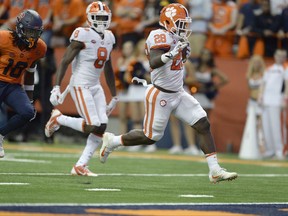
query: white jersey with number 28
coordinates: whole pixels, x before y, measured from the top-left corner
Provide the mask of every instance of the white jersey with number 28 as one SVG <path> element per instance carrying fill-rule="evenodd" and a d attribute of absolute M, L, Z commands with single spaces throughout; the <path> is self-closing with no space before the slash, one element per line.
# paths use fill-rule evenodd
<path fill-rule="evenodd" d="M 181 51 L 174 59 L 168 62 L 161 67 L 152 70 L 151 75 L 151 82 L 167 90 L 176 91 L 180 91 L 183 87 L 183 83 L 184 73 L 183 69 L 182 56 Z M 156 29 L 158 30 L 151 31 L 146 41 L 146 53 L 149 58 L 150 51 L 153 49 L 161 49 L 167 52 L 174 49 L 178 40 L 173 34 L 165 30 L 161 29 Z"/>

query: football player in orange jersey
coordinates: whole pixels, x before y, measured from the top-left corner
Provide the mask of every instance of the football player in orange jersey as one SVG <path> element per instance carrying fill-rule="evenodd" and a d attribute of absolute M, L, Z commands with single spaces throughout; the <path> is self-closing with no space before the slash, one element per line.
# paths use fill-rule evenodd
<path fill-rule="evenodd" d="M 161 10 L 159 23 L 163 28 L 158 29 L 151 31 L 146 41 L 146 51 L 152 71 L 151 72 L 151 80 L 152 84 L 147 87 L 145 98 L 145 113 L 143 130 L 133 130 L 123 135 L 117 136 L 111 133 L 105 133 L 103 137 L 103 144 L 100 150 L 100 160 L 103 164 L 107 159 L 108 155 L 116 148 L 120 146 L 133 146 L 143 144 L 150 145 L 161 139 L 171 114 L 175 114 L 175 117 L 188 124 L 196 130 L 203 140 L 200 145 L 201 149 L 205 154 L 209 169 L 209 178 L 212 183 L 229 180 L 237 179 L 237 173 L 233 172 L 228 172 L 218 164 L 215 145 L 210 129 L 210 124 L 206 113 L 197 100 L 183 89 L 183 83 L 184 71 L 183 64 L 190 55 L 190 46 L 188 40 L 191 31 L 189 27 L 191 20 L 187 10 L 183 5 L 175 3 L 176 4 L 170 4 Z"/>
<path fill-rule="evenodd" d="M 16 114 L 8 120 L 6 124 L 0 126 L 0 157 L 4 157 L 3 140 L 6 135 L 12 131 L 23 126 L 34 118 L 36 113 L 32 103 L 33 99 L 34 81 L 34 73 L 36 70 L 36 64 L 39 59 L 45 56 L 46 50 L 46 44 L 39 38 L 43 31 L 42 19 L 36 11 L 32 10 L 25 10 L 17 16 L 16 29 L 10 31 L 4 30 L 0 31 L 0 103 L 4 102 L 8 106 L 13 109 Z"/>

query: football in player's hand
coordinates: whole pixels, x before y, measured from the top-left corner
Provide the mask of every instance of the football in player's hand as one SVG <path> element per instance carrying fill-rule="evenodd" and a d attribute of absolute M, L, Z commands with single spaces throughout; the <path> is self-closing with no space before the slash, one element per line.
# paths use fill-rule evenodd
<path fill-rule="evenodd" d="M 182 49 L 182 60 L 184 63 L 187 59 L 187 56 L 188 48 L 186 47 Z"/>

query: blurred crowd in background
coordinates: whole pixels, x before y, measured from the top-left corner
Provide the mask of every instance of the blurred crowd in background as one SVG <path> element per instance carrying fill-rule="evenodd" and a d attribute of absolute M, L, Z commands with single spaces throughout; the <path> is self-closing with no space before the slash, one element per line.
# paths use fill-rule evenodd
<path fill-rule="evenodd" d="M 215 63 L 214 58 L 231 58 L 248 59 L 255 55 L 264 62 L 266 58 L 273 58 L 276 49 L 288 49 L 288 0 L 181 0 L 177 1 L 159 0 L 113 0 L 105 1 L 108 5 L 112 12 L 112 21 L 110 28 L 116 36 L 116 44 L 115 51 L 119 52 L 120 56 L 116 61 L 114 69 L 120 102 L 118 106 L 119 111 L 120 129 L 121 134 L 132 128 L 142 128 L 142 121 L 144 114 L 144 108 L 143 104 L 145 87 L 131 82 L 134 76 L 145 79 L 149 82 L 149 64 L 145 54 L 145 39 L 151 30 L 159 28 L 159 14 L 162 8 L 170 3 L 180 3 L 186 6 L 192 19 L 192 35 L 188 38 L 192 49 L 190 58 L 185 65 L 186 71 L 186 77 L 184 81 L 187 91 L 194 95 L 209 115 L 214 106 L 214 100 L 218 94 L 219 89 L 229 82 L 228 78 Z M 57 66 L 54 55 L 55 49 L 68 46 L 70 36 L 75 28 L 86 25 L 86 7 L 93 1 L 85 0 L 0 0 L 0 17 L 1 29 L 13 29 L 18 14 L 25 9 L 35 9 L 43 19 L 45 29 L 42 38 L 48 46 L 47 56 L 38 64 L 39 73 L 35 83 L 37 87 L 35 97 L 41 102 L 42 112 L 39 116 L 38 127 L 39 131 L 31 130 L 31 125 L 20 130 L 15 134 L 10 135 L 9 141 L 26 141 L 35 133 L 39 135 L 42 140 L 48 143 L 53 143 L 53 137 L 48 139 L 44 135 L 44 126 L 49 118 L 52 107 L 49 101 L 50 92 L 53 86 L 53 76 Z M 192 128 L 179 125 L 176 119 L 172 118 L 170 128 L 174 146 L 168 151 L 172 154 L 183 153 L 197 155 L 201 154 L 197 146 L 197 135 L 190 132 Z M 1 121 L 5 121 L 12 111 L 2 106 Z M 186 141 L 188 146 L 181 145 L 181 129 L 187 132 Z M 156 151 L 156 145 L 145 148 L 147 152 Z M 131 152 L 140 149 L 131 148 Z"/>

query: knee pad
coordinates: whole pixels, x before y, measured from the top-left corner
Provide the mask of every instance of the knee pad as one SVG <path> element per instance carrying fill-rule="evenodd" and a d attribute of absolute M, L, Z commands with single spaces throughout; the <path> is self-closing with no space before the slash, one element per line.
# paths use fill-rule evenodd
<path fill-rule="evenodd" d="M 203 134 L 210 132 L 210 123 L 207 117 L 204 117 L 199 120 L 192 126 L 198 133 Z"/>

